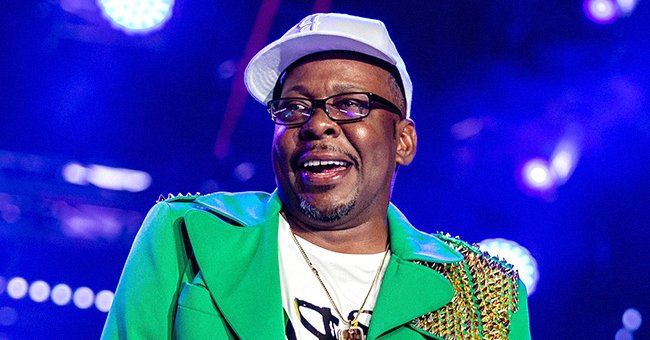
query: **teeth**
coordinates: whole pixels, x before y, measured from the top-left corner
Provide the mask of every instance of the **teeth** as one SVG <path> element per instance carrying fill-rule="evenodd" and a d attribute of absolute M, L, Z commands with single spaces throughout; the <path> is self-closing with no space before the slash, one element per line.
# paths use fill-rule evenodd
<path fill-rule="evenodd" d="M 309 167 L 330 166 L 347 166 L 347 163 L 343 161 L 331 160 L 312 160 L 305 162 L 302 166 L 306 168 Z"/>

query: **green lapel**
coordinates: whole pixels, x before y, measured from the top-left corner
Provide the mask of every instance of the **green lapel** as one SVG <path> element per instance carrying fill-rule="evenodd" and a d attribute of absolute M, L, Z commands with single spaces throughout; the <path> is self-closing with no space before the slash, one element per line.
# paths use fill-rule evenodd
<path fill-rule="evenodd" d="M 284 338 L 284 326 L 279 275 L 277 239 L 277 229 L 280 204 L 275 193 L 269 199 L 268 195 L 247 193 L 242 195 L 227 195 L 219 194 L 218 201 L 209 196 L 195 202 L 226 218 L 220 218 L 208 212 L 197 209 L 190 210 L 185 216 L 188 234 L 196 258 L 206 283 L 218 308 L 239 338 L 253 339 L 262 334 L 266 337 L 276 339 Z"/>
<path fill-rule="evenodd" d="M 191 210 L 185 215 L 188 234 L 203 276 L 217 306 L 237 335 L 243 339 L 255 338 L 262 334 L 267 338 L 284 338 L 284 325 L 279 276 L 277 233 L 278 218 L 281 204 L 276 191 L 270 197 L 266 194 L 258 193 L 208 195 L 195 202 L 224 218 L 220 218 L 208 212 L 195 209 Z M 462 260 L 462 256 L 435 237 L 416 230 L 392 204 L 387 211 L 392 255 L 384 277 L 369 330 L 368 338 L 373 339 L 420 316 L 443 306 L 449 302 L 453 295 L 452 287 L 444 276 L 429 268 L 412 262 L 416 260 L 431 262 L 456 262 Z"/>
<path fill-rule="evenodd" d="M 461 261 L 463 256 L 435 237 L 416 230 L 407 220 L 396 207 L 391 204 L 388 210 L 388 221 L 392 255 L 384 276 L 373 314 L 369 331 L 368 338 L 373 339 L 393 329 L 429 312 L 436 310 L 450 302 L 453 296 L 452 286 L 444 276 L 432 269 L 412 262 L 416 260 L 430 262 L 441 262 L 445 263 Z"/>

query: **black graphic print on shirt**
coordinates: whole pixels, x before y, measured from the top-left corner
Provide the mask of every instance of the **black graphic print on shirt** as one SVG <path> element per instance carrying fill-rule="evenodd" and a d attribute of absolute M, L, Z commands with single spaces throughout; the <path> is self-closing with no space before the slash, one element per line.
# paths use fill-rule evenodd
<path fill-rule="evenodd" d="M 335 340 L 341 322 L 337 316 L 335 311 L 328 307 L 320 307 L 306 301 L 294 298 L 294 306 L 297 311 L 301 325 L 294 326 L 290 320 L 287 320 L 285 332 L 288 340 L 297 340 L 295 329 L 294 327 L 303 327 L 316 338 L 320 340 Z M 347 316 L 348 320 L 353 320 L 356 316 L 359 310 L 354 310 L 349 312 Z M 359 326 L 363 331 L 367 335 L 368 326 L 360 322 Z M 362 310 L 361 313 L 371 317 L 373 311 L 367 310 Z M 319 328 L 324 330 L 322 333 Z M 288 313 L 293 311 L 287 311 Z"/>

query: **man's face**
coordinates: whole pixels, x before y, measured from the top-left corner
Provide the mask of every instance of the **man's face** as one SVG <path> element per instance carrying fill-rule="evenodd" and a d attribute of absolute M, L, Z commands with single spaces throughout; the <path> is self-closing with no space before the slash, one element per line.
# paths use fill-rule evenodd
<path fill-rule="evenodd" d="M 309 121 L 299 127 L 276 126 L 272 147 L 272 157 L 280 197 L 287 213 L 309 225 L 332 228 L 349 226 L 380 216 L 384 219 L 389 200 L 395 168 L 397 164 L 407 165 L 411 161 L 415 151 L 415 131 L 411 120 L 403 120 L 396 114 L 380 108 L 373 108 L 368 117 L 356 122 L 338 123 L 331 120 L 322 109 L 316 109 Z M 318 99 L 345 92 L 372 92 L 399 105 L 403 100 L 391 86 L 391 74 L 380 67 L 357 60 L 336 58 L 307 61 L 292 69 L 285 77 L 281 97 L 302 97 Z"/>

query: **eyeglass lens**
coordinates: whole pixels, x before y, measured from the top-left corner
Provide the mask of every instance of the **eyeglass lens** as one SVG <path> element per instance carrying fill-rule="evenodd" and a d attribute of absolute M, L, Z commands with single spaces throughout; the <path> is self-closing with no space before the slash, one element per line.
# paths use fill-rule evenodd
<path fill-rule="evenodd" d="M 320 107 L 325 110 L 328 115 L 331 119 L 336 121 L 355 120 L 360 119 L 368 115 L 370 108 L 370 97 L 368 93 L 343 93 L 325 99 L 317 100 L 302 98 L 282 98 L 269 102 L 269 110 L 273 117 L 273 120 L 282 124 L 298 124 L 307 121 L 315 109 Z"/>

